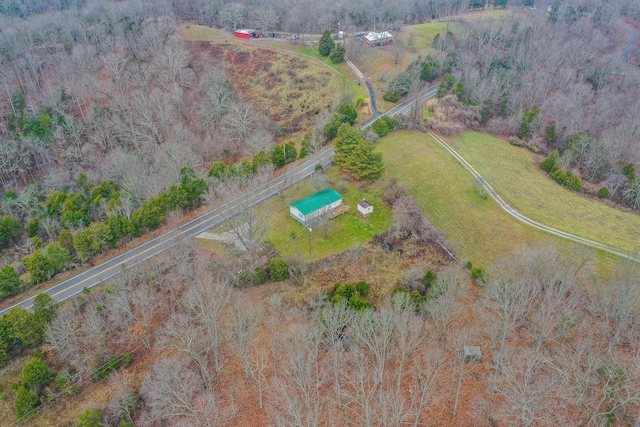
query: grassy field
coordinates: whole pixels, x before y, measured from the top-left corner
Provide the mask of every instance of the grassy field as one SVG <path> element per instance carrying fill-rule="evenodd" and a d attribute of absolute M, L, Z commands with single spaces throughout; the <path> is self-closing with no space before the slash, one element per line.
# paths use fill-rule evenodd
<path fill-rule="evenodd" d="M 223 29 L 213 28 L 204 25 L 190 24 L 184 24 L 180 26 L 184 39 L 190 41 L 222 40 L 231 38 L 234 36 Z"/>
<path fill-rule="evenodd" d="M 343 204 L 349 206 L 350 210 L 333 220 L 328 230 L 328 240 L 325 240 L 323 231 L 311 224 L 311 251 L 309 251 L 309 235 L 307 229 L 301 224 L 290 217 L 288 205 L 314 193 L 306 180 L 294 186 L 285 192 L 284 204 L 278 196 L 270 200 L 270 211 L 274 213 L 267 237 L 284 257 L 299 253 L 308 261 L 319 259 L 356 247 L 368 241 L 376 234 L 383 232 L 389 227 L 391 215 L 391 209 L 381 201 L 380 185 L 372 186 L 366 189 L 359 189 L 357 184 L 340 181 L 340 172 L 338 168 L 333 168 L 328 171 L 327 176 L 332 183 L 330 187 L 335 189 L 344 197 Z M 365 219 L 358 215 L 356 205 L 361 199 L 365 199 L 374 205 L 374 213 Z"/>
<path fill-rule="evenodd" d="M 453 22 L 435 22 L 430 23 L 405 26 L 402 34 L 402 38 L 405 45 L 408 45 L 408 40 L 410 35 L 413 34 L 414 42 L 414 47 L 416 51 L 424 51 L 432 46 L 434 38 L 438 33 L 444 36 L 448 30 L 454 32 L 460 29 L 460 24 Z"/>
<path fill-rule="evenodd" d="M 505 141 L 484 134 L 474 133 L 464 133 L 450 140 L 451 145 L 483 175 L 508 203 L 525 215 L 540 222 L 558 229 L 631 252 L 639 250 L 640 234 L 640 215 L 620 211 L 596 200 L 587 199 L 562 187 L 554 182 L 538 168 L 534 155 L 525 149 L 513 146 Z"/>
<path fill-rule="evenodd" d="M 284 258 L 300 253 L 309 262 L 351 249 L 369 241 L 375 235 L 388 229 L 391 217 L 391 209 L 381 201 L 380 183 L 364 189 L 359 188 L 358 184 L 342 180 L 340 170 L 335 167 L 328 171 L 327 176 L 330 182 L 329 187 L 335 189 L 344 197 L 343 204 L 349 206 L 349 210 L 331 221 L 328 230 L 328 240 L 325 240 L 324 231 L 313 224 L 311 234 L 303 225 L 292 218 L 289 213 L 289 204 L 315 193 L 309 185 L 309 180 L 304 180 L 286 190 L 282 199 L 278 196 L 270 198 L 263 206 L 270 218 L 266 237 Z M 362 198 L 374 205 L 374 213 L 364 219 L 358 215 L 356 205 Z M 220 242 L 200 242 L 198 243 L 204 248 L 215 250 L 219 249 Z M 228 227 L 222 225 L 211 231 L 215 233 L 228 231 Z"/>
<path fill-rule="evenodd" d="M 457 253 L 465 260 L 470 260 L 476 265 L 487 266 L 520 247 L 527 245 L 558 245 L 565 252 L 572 252 L 592 259 L 598 276 L 602 276 L 612 269 L 617 257 L 578 245 L 531 228 L 512 218 L 492 200 L 484 200 L 479 196 L 471 175 L 451 156 L 430 137 L 424 134 L 401 131 L 393 133 L 379 141 L 378 148 L 383 155 L 386 163 L 388 176 L 397 176 L 399 181 L 405 183 L 424 209 L 424 213 L 437 227 L 441 228 Z"/>

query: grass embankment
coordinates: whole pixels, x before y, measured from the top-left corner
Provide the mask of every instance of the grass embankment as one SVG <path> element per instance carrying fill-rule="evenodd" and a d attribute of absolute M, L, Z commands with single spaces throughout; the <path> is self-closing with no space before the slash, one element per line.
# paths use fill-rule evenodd
<path fill-rule="evenodd" d="M 383 155 L 386 163 L 389 176 L 396 176 L 400 182 L 405 183 L 421 205 L 427 218 L 444 231 L 448 240 L 452 242 L 458 255 L 465 260 L 470 260 L 476 265 L 487 266 L 525 245 L 557 245 L 565 251 L 571 251 L 592 258 L 599 275 L 606 274 L 617 260 L 615 256 L 599 252 L 534 229 L 516 220 L 503 211 L 496 202 L 490 199 L 484 200 L 480 197 L 474 183 L 473 177 L 447 152 L 429 136 L 425 134 L 401 131 L 393 133 L 379 141 L 378 148 Z M 571 213 L 572 209 L 570 205 L 563 208 Z M 513 169 L 515 173 L 520 167 L 516 165 Z M 510 180 L 517 180 L 517 177 L 511 176 Z M 548 181 L 547 186 L 556 185 Z M 486 150 L 490 154 L 496 150 Z M 493 185 L 491 178 L 487 177 Z"/>
<path fill-rule="evenodd" d="M 631 252 L 638 251 L 640 239 L 640 216 L 618 210 L 599 201 L 586 198 L 572 192 L 557 184 L 542 172 L 537 165 L 535 155 L 525 149 L 513 146 L 507 142 L 484 134 L 468 132 L 451 139 L 450 144 L 484 176 L 505 200 L 513 207 L 530 218 L 557 229 Z"/>
<path fill-rule="evenodd" d="M 327 186 L 337 190 L 344 197 L 343 204 L 349 206 L 350 210 L 331 221 L 328 230 L 328 240 L 325 240 L 324 233 L 318 226 L 311 225 L 311 251 L 309 251 L 309 237 L 307 229 L 289 215 L 289 204 L 313 194 L 315 191 L 311 189 L 307 179 L 286 190 L 283 204 L 279 196 L 270 199 L 269 210 L 274 213 L 267 237 L 283 257 L 300 254 L 308 261 L 316 260 L 354 248 L 368 241 L 376 234 L 383 232 L 389 227 L 391 215 L 391 209 L 381 201 L 381 184 L 377 184 L 361 190 L 356 184 L 343 181 L 339 185 L 340 177 L 340 171 L 337 167 L 329 170 L 327 176 L 332 183 Z M 364 219 L 357 214 L 357 203 L 364 198 L 374 206 L 374 213 Z"/>
<path fill-rule="evenodd" d="M 297 54 L 308 56 L 314 58 L 339 72 L 342 76 L 339 88 L 340 92 L 345 91 L 353 95 L 354 100 L 361 99 L 370 105 L 369 96 L 367 89 L 346 63 L 333 64 L 328 58 L 320 56 L 317 48 L 289 42 L 274 40 L 271 44 L 275 47 L 293 52 Z M 357 123 L 362 123 L 372 116 L 368 106 L 359 110 Z"/>

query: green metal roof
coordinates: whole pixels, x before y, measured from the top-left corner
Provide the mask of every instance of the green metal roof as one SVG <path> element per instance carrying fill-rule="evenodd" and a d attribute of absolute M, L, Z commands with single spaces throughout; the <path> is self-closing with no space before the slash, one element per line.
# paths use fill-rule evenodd
<path fill-rule="evenodd" d="M 291 206 L 296 208 L 305 216 L 319 209 L 343 198 L 337 191 L 328 188 L 315 194 L 291 204 Z"/>

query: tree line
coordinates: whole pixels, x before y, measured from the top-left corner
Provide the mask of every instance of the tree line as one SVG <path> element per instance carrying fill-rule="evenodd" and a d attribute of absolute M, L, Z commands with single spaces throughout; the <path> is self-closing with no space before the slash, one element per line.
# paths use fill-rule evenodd
<path fill-rule="evenodd" d="M 58 310 L 45 335 L 52 351 L 45 359 L 50 371 L 49 381 L 39 388 L 42 397 L 64 384 L 76 394 L 96 380 L 95 373 L 105 361 L 125 353 L 133 354 L 133 366 L 138 355 L 152 355 L 151 363 L 136 368 L 144 380 L 133 381 L 133 372 L 123 364 L 108 375 L 112 390 L 104 405 L 87 408 L 93 417 L 109 426 L 127 422 L 142 426 L 158 424 L 224 425 L 245 420 L 248 412 L 258 411 L 262 420 L 283 425 L 332 425 L 352 422 L 370 425 L 423 424 L 432 416 L 454 423 L 460 415 L 479 424 L 507 422 L 517 425 L 597 425 L 613 421 L 628 425 L 636 421 L 640 400 L 640 379 L 636 361 L 638 300 L 633 293 L 639 278 L 636 264 L 621 265 L 615 278 L 598 294 L 584 291 L 584 280 L 593 284 L 586 260 L 564 257 L 553 247 L 526 247 L 491 267 L 482 287 L 471 283 L 467 272 L 454 264 L 431 271 L 407 269 L 392 294 L 370 298 L 377 285 L 369 283 L 340 283 L 323 290 L 302 305 L 288 303 L 276 294 L 267 301 L 257 301 L 235 283 L 236 268 L 244 262 L 233 257 L 217 258 L 215 262 L 192 246 L 183 246 L 164 257 L 118 275 L 102 292 L 88 292 Z M 399 195 L 394 205 L 395 221 L 412 221 L 407 196 Z M 482 364 L 465 361 L 462 351 L 464 345 L 479 345 L 482 350 Z M 417 242 L 420 237 L 408 228 L 404 238 Z M 402 222 L 394 222 L 391 233 L 402 233 Z"/>
<path fill-rule="evenodd" d="M 578 5 L 554 5 L 550 14 L 540 10 L 522 10 L 509 14 L 501 21 L 488 19 L 468 22 L 454 32 L 448 29 L 446 35 L 438 34 L 426 56 L 417 60 L 389 83 L 386 99 L 396 100 L 422 84 L 441 77 L 438 96 L 455 95 L 431 107 L 432 117 L 426 122 L 437 130 L 449 134 L 479 128 L 510 139 L 513 144 L 525 147 L 537 153 L 558 152 L 557 170 L 552 171 L 552 178 L 576 192 L 585 191 L 639 208 L 640 185 L 635 173 L 630 173 L 640 162 L 637 147 L 638 135 L 634 120 L 639 103 L 632 90 L 638 83 L 638 74 L 622 62 L 618 48 L 626 45 L 627 35 L 622 36 L 618 22 L 624 16 L 637 16 L 637 7 L 625 2 L 591 2 Z"/>

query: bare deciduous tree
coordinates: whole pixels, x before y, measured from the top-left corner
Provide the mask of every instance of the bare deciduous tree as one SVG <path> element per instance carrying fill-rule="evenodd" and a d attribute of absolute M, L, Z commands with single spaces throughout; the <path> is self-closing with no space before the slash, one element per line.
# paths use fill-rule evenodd
<path fill-rule="evenodd" d="M 262 307 L 251 306 L 246 302 L 238 298 L 234 303 L 230 315 L 230 333 L 238 354 L 242 357 L 245 373 L 245 377 L 249 378 L 251 371 L 249 357 L 250 346 L 255 338 L 256 330 L 262 319 Z"/>
<path fill-rule="evenodd" d="M 213 360 L 216 374 L 222 370 L 223 362 L 221 347 L 224 331 L 221 323 L 221 319 L 231 298 L 231 292 L 225 275 L 220 271 L 212 271 L 202 262 L 195 267 L 199 270 L 196 278 L 188 283 L 188 287 L 183 299 L 185 306 L 203 326 L 213 354 Z"/>
<path fill-rule="evenodd" d="M 147 416 L 150 422 L 157 422 L 162 419 L 169 419 L 198 426 L 214 427 L 224 425 L 227 418 L 226 414 L 220 408 L 217 397 L 214 391 L 210 389 L 203 391 L 201 379 L 199 375 L 188 369 L 186 362 L 179 358 L 163 358 L 153 366 L 152 373 L 143 383 L 141 387 L 141 393 L 148 405 Z"/>
<path fill-rule="evenodd" d="M 213 350 L 213 346 L 209 336 L 205 333 L 200 325 L 194 325 L 191 318 L 185 314 L 181 313 L 176 313 L 171 316 L 165 325 L 160 336 L 160 342 L 164 347 L 176 350 L 182 353 L 197 365 L 206 388 L 211 388 L 213 381 L 213 376 L 209 367 L 210 359 L 210 354 Z"/>

